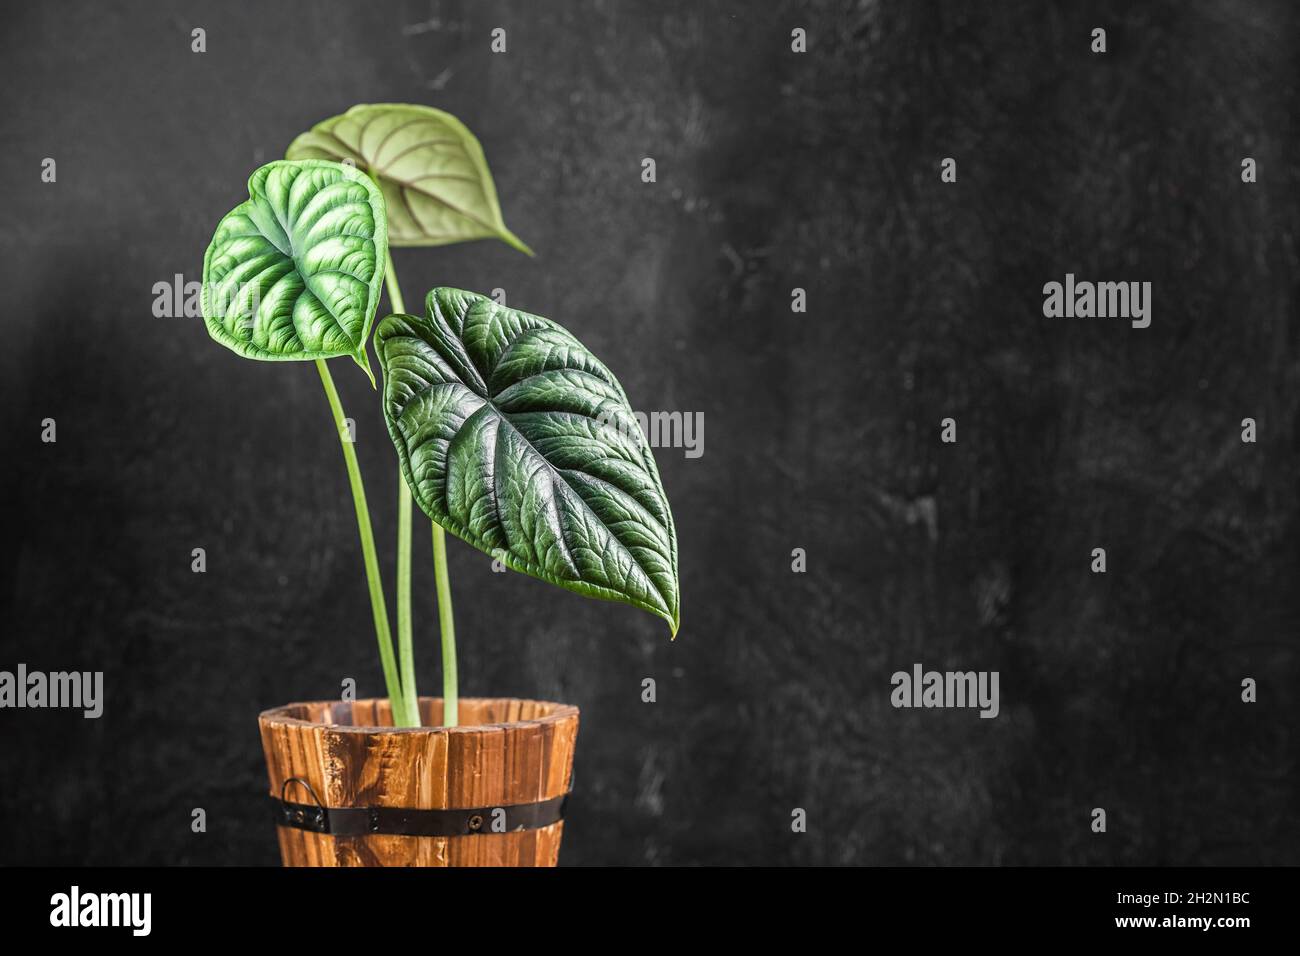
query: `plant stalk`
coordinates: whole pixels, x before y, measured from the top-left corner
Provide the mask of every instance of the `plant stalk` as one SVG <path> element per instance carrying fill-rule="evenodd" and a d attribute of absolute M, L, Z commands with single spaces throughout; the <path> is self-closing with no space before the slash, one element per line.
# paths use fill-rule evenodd
<path fill-rule="evenodd" d="M 353 444 L 350 438 L 345 414 L 331 375 L 324 360 L 317 359 L 316 364 L 331 409 L 342 448 L 355 508 L 381 661 L 395 726 L 406 726 L 407 705 L 399 678 L 393 650 L 391 632 L 377 559 L 373 532 L 363 484 Z"/>
<path fill-rule="evenodd" d="M 398 476 L 398 529 L 396 559 L 396 605 L 398 657 L 403 693 L 408 702 L 408 718 L 416 726 L 420 725 L 419 703 L 414 660 L 411 602 L 411 548 L 412 496 L 399 467 Z M 385 283 L 394 312 L 405 312 L 403 299 L 397 281 L 391 252 L 386 252 L 385 271 Z"/>
<path fill-rule="evenodd" d="M 396 605 L 398 653 L 398 661 L 403 694 L 408 706 L 407 717 L 413 726 L 419 726 L 420 722 L 413 649 L 411 601 L 411 543 L 412 497 L 399 468 L 398 479 L 398 530 L 396 564 Z"/>
<path fill-rule="evenodd" d="M 410 578 L 411 528 L 412 503 L 410 490 L 399 470 L 398 512 L 399 516 L 397 594 L 398 642 L 405 692 L 409 699 L 416 702 L 418 723 L 418 698 L 415 686 L 411 616 Z M 458 725 L 458 676 L 455 646 L 454 622 L 446 554 L 445 532 L 437 523 L 431 521 L 438 611 L 442 649 L 444 726 Z M 396 313 L 406 313 L 390 250 L 385 261 L 385 282 L 391 306 Z"/>
<path fill-rule="evenodd" d="M 431 522 L 432 530 L 436 588 L 441 636 L 443 680 L 444 725 L 450 727 L 458 726 L 458 674 L 456 654 L 454 622 L 446 553 L 446 535 L 444 529 L 435 522 Z"/>

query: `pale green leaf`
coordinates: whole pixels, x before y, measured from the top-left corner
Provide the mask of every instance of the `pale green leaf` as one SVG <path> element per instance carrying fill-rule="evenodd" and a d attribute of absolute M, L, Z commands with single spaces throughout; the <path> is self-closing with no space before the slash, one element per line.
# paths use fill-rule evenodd
<path fill-rule="evenodd" d="M 472 133 L 454 116 L 431 107 L 406 104 L 364 104 L 322 122 L 295 139 L 285 154 L 291 159 L 321 159 L 352 163 L 378 181 L 387 203 L 390 241 L 393 246 L 434 246 L 495 237 L 530 255 L 532 251 L 506 227 L 482 147 Z"/>

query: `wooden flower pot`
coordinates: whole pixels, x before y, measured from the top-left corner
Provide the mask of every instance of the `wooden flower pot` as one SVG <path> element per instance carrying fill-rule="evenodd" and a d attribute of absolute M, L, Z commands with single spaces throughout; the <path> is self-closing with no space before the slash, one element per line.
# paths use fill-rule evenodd
<path fill-rule="evenodd" d="M 460 726 L 394 729 L 387 699 L 293 704 L 262 712 L 259 721 L 282 860 L 285 866 L 553 866 L 557 863 L 579 719 L 576 706 L 520 699 L 461 699 Z M 442 719 L 442 699 L 420 698 L 421 722 L 432 725 Z"/>

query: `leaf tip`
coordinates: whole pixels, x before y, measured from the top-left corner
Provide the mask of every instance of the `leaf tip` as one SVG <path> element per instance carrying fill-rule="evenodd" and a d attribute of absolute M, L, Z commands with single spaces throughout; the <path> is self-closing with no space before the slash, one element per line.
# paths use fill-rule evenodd
<path fill-rule="evenodd" d="M 371 367 L 368 353 L 363 347 L 360 351 L 352 356 L 355 363 L 366 373 L 373 390 L 378 391 L 376 377 Z"/>
<path fill-rule="evenodd" d="M 534 251 L 516 235 L 507 228 L 502 227 L 500 238 L 509 245 L 519 251 L 531 257 L 535 257 Z"/>

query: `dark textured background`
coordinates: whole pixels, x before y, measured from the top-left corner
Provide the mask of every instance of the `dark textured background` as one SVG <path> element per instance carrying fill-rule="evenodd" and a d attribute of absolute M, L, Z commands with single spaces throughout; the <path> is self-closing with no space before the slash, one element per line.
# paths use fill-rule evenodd
<path fill-rule="evenodd" d="M 97 722 L 66 712 L 0 711 L 0 862 L 276 863 L 255 714 L 285 701 L 333 696 L 348 675 L 369 695 L 382 689 L 343 464 L 313 366 L 246 362 L 209 341 L 199 320 L 153 318 L 153 284 L 179 272 L 196 281 L 214 223 L 243 196 L 246 176 L 308 126 L 357 102 L 420 101 L 455 112 L 482 138 L 510 226 L 540 253 L 532 261 L 495 242 L 395 253 L 408 301 L 435 284 L 507 289 L 510 304 L 559 319 L 617 371 L 637 408 L 705 412 L 705 457 L 656 453 L 680 531 L 683 629 L 674 645 L 657 619 L 506 573 L 461 542 L 451 544 L 464 693 L 564 699 L 584 711 L 564 863 L 1300 863 L 1297 755 L 1298 508 L 1296 10 L 1288 2 L 1071 5 L 1022 2 L 680 3 L 71 4 L 7 11 L 0 48 L 3 308 L 4 530 L 0 668 L 105 670 L 107 711 Z M 919 659 L 929 667 L 1000 669 L 1003 715 L 891 709 L 889 675 Z M 1065 275 L 1154 283 L 1154 324 L 1043 318 L 1041 286 Z M 391 562 L 393 454 L 364 377 L 344 359 L 333 366 L 353 417 L 381 543 Z M 439 688 L 430 562 L 417 548 L 419 676 L 427 694 Z M 1089 53 L 1089 30 L 1108 28 L 1110 53 Z M 1259 704 L 1239 702 L 1241 677 L 1259 680 Z M 958 419 L 958 445 L 939 444 L 942 417 Z M 790 314 L 791 287 L 808 289 L 808 315 Z M 1108 808 L 1109 833 L 1089 832 L 1091 807 Z M 809 30 L 809 53 L 789 53 L 793 26 Z M 958 184 L 939 183 L 943 156 L 958 158 Z M 1259 420 L 1259 444 L 1238 440 L 1244 416 Z M 1110 572 L 1090 574 L 1089 552 L 1105 546 Z M 508 29 L 509 53 L 488 52 L 494 26 Z M 191 807 L 208 810 L 209 833 L 190 833 Z M 658 184 L 639 182 L 643 156 L 658 160 Z M 808 809 L 808 833 L 790 833 L 791 808 Z M 44 156 L 58 159 L 58 184 L 38 180 Z M 190 53 L 191 27 L 207 29 L 208 53 Z M 190 573 L 191 548 L 207 548 L 208 573 Z M 808 573 L 790 573 L 791 548 L 807 548 Z M 1259 161 L 1257 185 L 1238 178 L 1245 155 Z M 45 416 L 58 420 L 58 444 L 38 440 Z M 658 679 L 658 704 L 640 702 L 645 676 Z"/>

